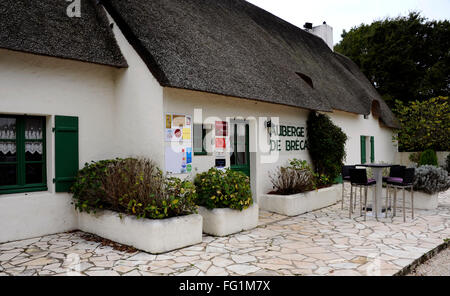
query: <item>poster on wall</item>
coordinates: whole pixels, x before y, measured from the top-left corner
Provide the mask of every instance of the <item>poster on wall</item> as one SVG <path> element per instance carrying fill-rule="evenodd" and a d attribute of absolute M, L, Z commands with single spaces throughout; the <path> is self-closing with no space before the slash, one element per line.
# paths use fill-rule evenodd
<path fill-rule="evenodd" d="M 227 132 L 227 122 L 225 121 L 216 121 L 215 124 L 215 133 L 216 137 L 227 137 L 228 133 Z"/>
<path fill-rule="evenodd" d="M 165 164 L 166 172 L 172 174 L 179 174 L 190 173 L 192 170 L 192 157 L 193 153 L 192 142 L 192 119 L 190 116 L 178 114 L 172 114 L 166 113 L 165 138 Z"/>

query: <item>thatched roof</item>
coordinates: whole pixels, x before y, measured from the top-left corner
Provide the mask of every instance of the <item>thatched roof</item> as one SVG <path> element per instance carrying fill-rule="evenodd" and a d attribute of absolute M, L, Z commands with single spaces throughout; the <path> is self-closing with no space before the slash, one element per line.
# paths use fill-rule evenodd
<path fill-rule="evenodd" d="M 118 46 L 102 6 L 97 5 L 95 0 L 81 0 L 81 17 L 68 17 L 66 13 L 67 8 L 71 3 L 64 0 L 0 0 L 0 48 L 8 49 L 30 53 L 76 60 L 118 67 L 127 67 L 127 64 Z"/>
<path fill-rule="evenodd" d="M 104 5 L 162 86 L 195 90 L 292 106 L 308 109 L 326 111 L 339 110 L 361 114 L 370 114 L 373 99 L 379 101 L 381 108 L 381 121 L 389 127 L 398 127 L 395 117 L 367 79 L 350 60 L 331 51 L 321 39 L 243 0 L 102 0 Z"/>

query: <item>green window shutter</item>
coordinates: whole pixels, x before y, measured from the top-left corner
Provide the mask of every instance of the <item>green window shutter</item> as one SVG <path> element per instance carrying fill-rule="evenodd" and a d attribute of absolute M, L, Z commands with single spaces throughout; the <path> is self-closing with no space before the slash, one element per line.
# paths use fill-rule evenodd
<path fill-rule="evenodd" d="M 55 178 L 56 192 L 68 192 L 74 181 L 79 169 L 79 150 L 78 127 L 78 117 L 55 116 Z"/>
<path fill-rule="evenodd" d="M 374 142 L 374 138 L 372 135 L 371 140 L 371 163 L 374 163 L 375 161 L 375 149 Z"/>
<path fill-rule="evenodd" d="M 361 136 L 361 164 L 365 164 L 367 160 L 366 159 L 366 138 L 365 136 Z"/>

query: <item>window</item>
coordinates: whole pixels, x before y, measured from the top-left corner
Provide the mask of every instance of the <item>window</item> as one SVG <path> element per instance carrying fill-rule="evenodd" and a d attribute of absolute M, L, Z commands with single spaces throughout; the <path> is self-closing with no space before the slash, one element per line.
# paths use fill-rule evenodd
<path fill-rule="evenodd" d="M 296 72 L 297 75 L 301 78 L 312 88 L 314 88 L 313 80 L 307 75 L 299 72 Z"/>
<path fill-rule="evenodd" d="M 0 194 L 11 193 L 47 190 L 46 169 L 46 152 L 45 141 L 46 137 L 45 128 L 45 117 L 18 116 L 0 115 Z"/>
<path fill-rule="evenodd" d="M 205 148 L 205 144 L 206 130 L 202 124 L 194 124 L 194 155 L 199 156 L 203 155 L 207 155 L 207 152 Z"/>

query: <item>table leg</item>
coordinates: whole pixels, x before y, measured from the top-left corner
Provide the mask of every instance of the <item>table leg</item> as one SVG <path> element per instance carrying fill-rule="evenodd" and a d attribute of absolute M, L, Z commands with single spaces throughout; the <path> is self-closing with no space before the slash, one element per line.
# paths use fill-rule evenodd
<path fill-rule="evenodd" d="M 375 189 L 376 198 L 373 202 L 376 213 L 375 217 L 382 217 L 382 176 L 383 168 L 372 168 L 373 173 L 376 181 L 376 191 Z"/>

